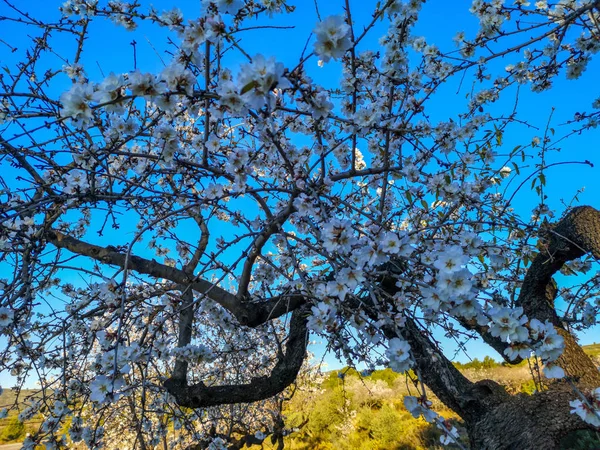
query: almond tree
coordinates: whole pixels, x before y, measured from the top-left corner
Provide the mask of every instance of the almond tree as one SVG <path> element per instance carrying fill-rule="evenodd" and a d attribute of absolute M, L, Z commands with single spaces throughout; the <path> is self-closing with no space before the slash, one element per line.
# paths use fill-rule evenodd
<path fill-rule="evenodd" d="M 201 11 L 158 11 L 143 2 L 68 0 L 53 14 L 3 0 L 0 22 L 28 37 L 1 36 L 5 63 L 0 80 L 1 122 L 0 331 L 5 337 L 0 367 L 16 376 L 18 385 L 39 380 L 40 392 L 21 418 L 41 412 L 45 419 L 40 432 L 26 440 L 26 449 L 42 441 L 51 449 L 82 440 L 91 448 L 125 445 L 141 449 L 189 445 L 198 448 L 238 448 L 270 438 L 281 447 L 286 430 L 277 411 L 306 361 L 309 331 L 326 338 L 330 349 L 350 365 L 385 366 L 407 374 L 416 392 L 404 400 L 407 408 L 443 429 L 442 442 L 461 446 L 456 430 L 428 407 L 428 389 L 464 420 L 472 448 L 555 448 L 568 432 L 600 426 L 600 374 L 573 334 L 597 323 L 599 275 L 590 273 L 600 255 L 600 211 L 572 202 L 556 213 L 548 205 L 546 175 L 555 165 L 572 164 L 588 177 L 590 161 L 548 162 L 547 155 L 569 136 L 591 131 L 597 126 L 599 99 L 589 112 L 578 111 L 559 139 L 550 124 L 537 137 L 510 148 L 503 142 L 513 133 L 531 129 L 530 120 L 519 115 L 519 90 L 551 91 L 557 77 L 579 78 L 600 48 L 600 1 L 513 2 L 475 0 L 469 8 L 480 28 L 456 34 L 454 50 L 440 49 L 414 31 L 430 8 L 418 0 L 373 2 L 370 17 L 356 12 L 359 2 L 341 1 L 336 15 L 321 16 L 318 2 L 310 5 L 319 21 L 307 26 L 305 50 L 283 62 L 270 55 L 268 42 L 245 37 L 268 31 L 285 38 L 288 24 L 303 27 L 294 7 L 283 0 L 201 0 Z M 495 381 L 471 382 L 453 366 L 436 329 L 461 344 L 478 336 L 510 364 L 530 357 L 539 392 L 512 397 Z M 134 41 L 108 43 L 106 55 L 87 48 L 94 39 L 110 40 L 115 25 L 133 32 Z M 465 97 L 439 118 L 439 94 L 449 85 Z M 141 45 L 150 28 L 157 71 L 142 70 Z M 117 51 L 131 55 L 119 70 L 103 71 Z M 558 287 L 554 279 L 558 271 L 580 275 L 569 285 Z M 70 422 L 68 439 L 58 431 Z"/>

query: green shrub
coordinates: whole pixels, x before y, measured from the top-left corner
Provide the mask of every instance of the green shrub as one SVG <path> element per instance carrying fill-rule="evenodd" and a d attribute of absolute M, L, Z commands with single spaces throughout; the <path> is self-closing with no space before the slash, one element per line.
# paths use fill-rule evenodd
<path fill-rule="evenodd" d="M 537 390 L 535 381 L 531 379 L 527 381 L 524 381 L 520 386 L 520 392 L 525 393 L 529 395 L 532 395 Z"/>
<path fill-rule="evenodd" d="M 20 421 L 19 421 L 17 415 L 11 419 L 3 430 L 0 434 L 0 442 L 7 442 L 24 439 L 26 434 L 25 425 Z"/>
<path fill-rule="evenodd" d="M 491 369 L 502 365 L 489 356 L 486 356 L 481 362 L 477 357 L 471 361 L 467 363 L 462 363 L 456 362 L 452 364 L 460 370 L 471 369 L 479 370 L 484 369 Z"/>
<path fill-rule="evenodd" d="M 386 382 L 388 386 L 392 386 L 395 380 L 401 376 L 401 375 L 395 372 L 389 368 L 384 369 L 375 371 L 367 378 L 373 381 L 377 381 L 380 380 Z"/>
<path fill-rule="evenodd" d="M 589 430 L 582 430 L 570 433 L 561 440 L 559 449 L 563 450 L 587 450 L 600 448 L 600 434 L 597 432 Z"/>

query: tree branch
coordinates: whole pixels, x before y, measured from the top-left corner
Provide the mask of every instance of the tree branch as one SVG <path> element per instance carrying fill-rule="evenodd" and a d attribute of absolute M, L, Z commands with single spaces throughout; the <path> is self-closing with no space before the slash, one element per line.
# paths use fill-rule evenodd
<path fill-rule="evenodd" d="M 415 363 L 415 367 L 421 379 L 445 405 L 456 412 L 465 420 L 474 420 L 491 401 L 498 401 L 507 395 L 500 386 L 493 382 L 485 383 L 473 383 L 464 376 L 438 348 L 412 318 L 404 316 L 406 320 L 404 326 L 400 328 L 385 324 L 382 329 L 388 340 L 400 336 L 410 344 L 410 351 Z M 395 293 L 397 289 L 392 266 L 388 265 L 390 272 L 382 277 L 378 287 L 385 293 L 386 297 Z M 365 308 L 367 313 L 373 320 L 377 320 L 377 314 L 373 308 Z M 372 306 L 372 301 L 368 296 L 361 300 L 365 304 Z"/>
<path fill-rule="evenodd" d="M 509 343 L 497 337 L 492 336 L 489 332 L 489 327 L 487 326 L 478 324 L 475 319 L 466 319 L 462 317 L 456 317 L 456 319 L 465 329 L 475 331 L 480 335 L 484 342 L 494 349 L 505 361 L 511 364 L 517 364 L 521 362 L 523 358 L 519 357 L 515 359 L 511 359 L 503 352 L 509 347 Z"/>
<path fill-rule="evenodd" d="M 259 303 L 245 302 L 233 294 L 210 282 L 186 273 L 182 270 L 131 254 L 128 258 L 126 254 L 110 247 L 104 247 L 88 243 L 64 234 L 56 230 L 51 230 L 46 233 L 47 240 L 56 247 L 68 250 L 76 254 L 86 256 L 105 264 L 115 265 L 124 269 L 127 260 L 128 269 L 157 278 L 163 278 L 180 285 L 189 286 L 194 290 L 219 304 L 236 317 L 240 324 L 252 327 L 258 326 L 270 320 L 284 315 L 305 303 L 305 298 L 299 295 L 281 296 L 274 297 Z"/>
<path fill-rule="evenodd" d="M 554 307 L 554 299 L 556 291 L 552 276 L 567 262 L 591 253 L 596 258 L 600 258 L 600 211 L 587 205 L 571 209 L 557 224 L 549 227 L 541 237 L 544 250 L 537 255 L 527 272 L 522 285 L 517 302 L 517 306 L 522 306 L 525 313 L 530 319 L 535 318 L 541 321 L 551 321 L 565 341 L 565 349 L 557 364 L 564 369 L 567 375 L 590 384 L 600 384 L 600 375 L 594 364 L 561 321 Z"/>
<path fill-rule="evenodd" d="M 306 307 L 297 309 L 292 313 L 285 355 L 279 359 L 269 376 L 255 377 L 248 384 L 206 386 L 203 382 L 189 386 L 186 379 L 172 377 L 164 382 L 165 389 L 176 398 L 178 404 L 183 407 L 198 408 L 237 403 L 248 403 L 262 400 L 278 394 L 294 382 L 305 358 L 308 339 L 306 313 Z"/>

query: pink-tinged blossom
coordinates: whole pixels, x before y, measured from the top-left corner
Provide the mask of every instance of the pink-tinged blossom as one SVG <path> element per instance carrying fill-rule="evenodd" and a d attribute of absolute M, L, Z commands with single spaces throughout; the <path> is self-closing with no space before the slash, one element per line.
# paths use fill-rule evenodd
<path fill-rule="evenodd" d="M 600 388 L 597 388 L 592 391 L 590 395 L 586 396 L 586 401 L 582 401 L 580 398 L 569 402 L 571 409 L 571 414 L 576 414 L 585 422 L 595 427 L 600 427 Z"/>

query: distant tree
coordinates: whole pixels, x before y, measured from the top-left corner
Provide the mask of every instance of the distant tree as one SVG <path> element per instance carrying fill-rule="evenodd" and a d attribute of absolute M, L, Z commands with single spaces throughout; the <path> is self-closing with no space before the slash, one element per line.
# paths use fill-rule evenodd
<path fill-rule="evenodd" d="M 600 211 L 568 202 L 557 217 L 548 205 L 546 180 L 550 166 L 548 155 L 564 138 L 591 130 L 598 124 L 600 100 L 590 112 L 579 110 L 560 137 L 550 125 L 539 137 L 527 137 L 516 147 L 505 145 L 506 136 L 525 136 L 533 117 L 520 117 L 520 92 L 551 90 L 557 77 L 578 78 L 600 48 L 600 1 L 512 2 L 475 0 L 470 8 L 480 27 L 455 35 L 456 48 L 434 45 L 415 31 L 422 19 L 420 0 L 372 2 L 372 15 L 364 15 L 365 2 L 342 1 L 337 15 L 321 16 L 318 2 L 303 2 L 316 9 L 317 23 L 307 25 L 305 50 L 281 63 L 270 56 L 271 36 L 289 36 L 285 24 L 305 25 L 285 0 L 202 0 L 201 12 L 157 11 L 144 1 L 66 0 L 55 13 L 37 3 L 1 1 L 0 156 L 0 331 L 3 335 L 0 367 L 19 379 L 40 382 L 40 393 L 24 414 L 45 417 L 40 431 L 26 440 L 25 449 L 43 441 L 51 449 L 82 440 L 90 448 L 236 448 L 270 439 L 281 448 L 287 430 L 279 412 L 306 360 L 309 330 L 326 338 L 330 349 L 350 365 L 387 366 L 399 373 L 411 370 L 416 394 L 405 399 L 406 408 L 441 427 L 445 444 L 456 442 L 456 430 L 429 408 L 425 386 L 463 419 L 473 448 L 556 448 L 561 438 L 576 429 L 599 427 L 600 373 L 578 343 L 574 332 L 597 323 L 600 274 L 596 271 L 558 289 L 554 274 L 588 274 L 600 256 Z M 461 344 L 478 336 L 511 363 L 535 353 L 550 381 L 536 394 L 511 396 L 494 381 L 471 382 L 456 369 L 435 336 L 445 335 Z M 566 88 L 556 95 L 588 98 L 588 90 Z M 106 20 L 133 32 L 126 40 Z M 66 421 L 71 421 L 67 438 L 57 432 Z M 250 49 L 259 43 L 262 55 Z"/>

